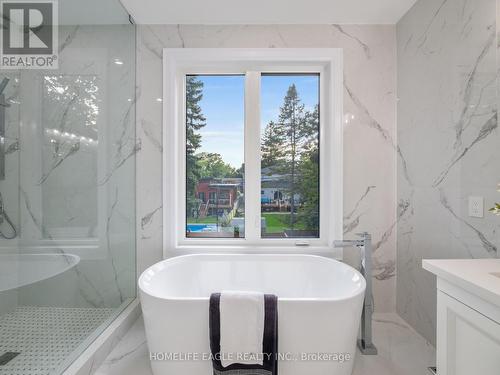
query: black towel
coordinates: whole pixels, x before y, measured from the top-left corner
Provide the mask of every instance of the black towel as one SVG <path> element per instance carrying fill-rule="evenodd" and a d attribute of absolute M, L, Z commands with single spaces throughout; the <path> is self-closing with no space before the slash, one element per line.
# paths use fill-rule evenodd
<path fill-rule="evenodd" d="M 278 319 L 277 296 L 265 294 L 264 298 L 265 319 L 264 324 L 263 351 L 263 365 L 233 364 L 227 367 L 223 367 L 220 360 L 220 313 L 219 309 L 220 299 L 220 293 L 215 293 L 210 296 L 209 315 L 210 346 L 212 355 L 213 375 L 278 375 Z"/>

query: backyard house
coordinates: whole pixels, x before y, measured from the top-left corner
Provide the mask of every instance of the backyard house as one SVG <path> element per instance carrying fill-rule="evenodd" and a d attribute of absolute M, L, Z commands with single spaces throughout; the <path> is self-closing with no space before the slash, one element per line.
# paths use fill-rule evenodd
<path fill-rule="evenodd" d="M 196 187 L 196 195 L 200 203 L 198 213 L 199 217 L 214 216 L 219 216 L 229 211 L 233 210 L 234 206 L 237 201 L 243 186 L 243 182 L 241 178 L 204 178 L 199 181 Z"/>
<path fill-rule="evenodd" d="M 288 176 L 276 173 L 271 166 L 262 169 L 261 176 L 261 205 L 262 211 L 278 211 L 283 212 L 290 211 L 290 206 L 289 185 Z M 298 205 L 300 201 L 300 194 L 295 194 L 294 199 L 296 204 Z"/>

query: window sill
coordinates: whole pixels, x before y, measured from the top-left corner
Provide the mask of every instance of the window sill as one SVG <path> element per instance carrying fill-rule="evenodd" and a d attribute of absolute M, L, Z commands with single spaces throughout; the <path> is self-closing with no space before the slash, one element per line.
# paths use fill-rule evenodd
<path fill-rule="evenodd" d="M 341 261 L 343 258 L 343 250 L 340 248 L 331 248 L 327 246 L 255 246 L 243 244 L 241 245 L 227 245 L 223 246 L 219 245 L 210 246 L 206 245 L 179 245 L 173 249 L 164 249 L 164 259 L 190 254 L 232 254 L 236 253 L 241 254 L 298 254 L 303 254 L 321 256 L 334 259 Z"/>

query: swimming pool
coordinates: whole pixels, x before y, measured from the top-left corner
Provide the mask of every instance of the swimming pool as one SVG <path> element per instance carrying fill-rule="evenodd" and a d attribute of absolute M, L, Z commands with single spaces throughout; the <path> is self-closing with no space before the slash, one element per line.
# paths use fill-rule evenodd
<path fill-rule="evenodd" d="M 215 224 L 187 224 L 186 226 L 186 230 L 193 233 L 200 232 L 217 232 L 217 225 Z"/>

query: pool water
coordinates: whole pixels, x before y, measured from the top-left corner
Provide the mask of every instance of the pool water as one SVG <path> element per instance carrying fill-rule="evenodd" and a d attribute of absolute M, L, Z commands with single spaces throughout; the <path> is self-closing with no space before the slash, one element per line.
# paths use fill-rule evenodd
<path fill-rule="evenodd" d="M 188 231 L 193 233 L 200 232 L 216 232 L 217 230 L 217 225 L 215 224 L 187 224 L 186 229 Z"/>

